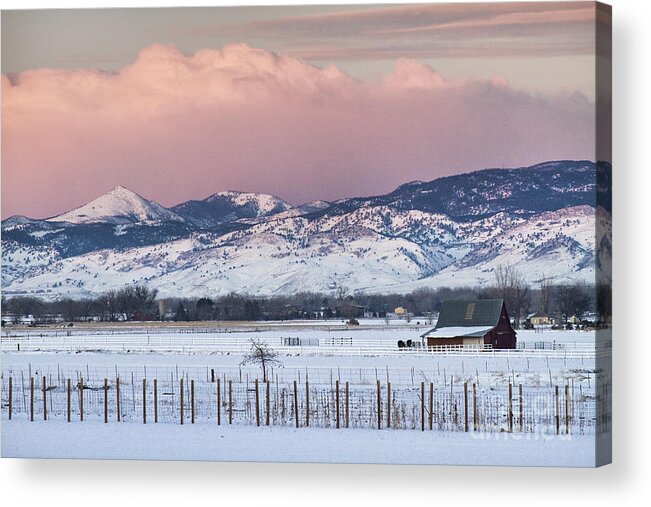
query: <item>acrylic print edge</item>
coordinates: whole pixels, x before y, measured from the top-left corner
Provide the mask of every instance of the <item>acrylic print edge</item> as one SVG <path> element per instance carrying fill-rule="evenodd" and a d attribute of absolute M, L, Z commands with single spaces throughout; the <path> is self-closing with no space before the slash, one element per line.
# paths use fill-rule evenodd
<path fill-rule="evenodd" d="M 600 241 L 606 234 L 611 235 L 612 213 L 612 127 L 612 6 L 599 2 L 595 2 L 596 14 L 595 19 L 595 84 L 596 88 L 595 117 L 595 161 L 606 162 L 602 171 L 597 170 L 597 207 L 603 207 L 609 211 L 610 220 L 606 222 L 596 220 L 595 225 L 596 240 Z M 595 467 L 612 463 L 612 325 L 609 321 L 596 332 L 596 346 L 598 350 L 607 350 L 607 354 L 596 354 L 595 362 L 598 385 L 596 415 L 597 419 L 595 439 Z M 595 269 L 595 299 L 597 306 L 605 309 L 605 315 L 611 315 L 612 299 L 612 255 L 596 261 L 604 261 L 600 269 Z"/>

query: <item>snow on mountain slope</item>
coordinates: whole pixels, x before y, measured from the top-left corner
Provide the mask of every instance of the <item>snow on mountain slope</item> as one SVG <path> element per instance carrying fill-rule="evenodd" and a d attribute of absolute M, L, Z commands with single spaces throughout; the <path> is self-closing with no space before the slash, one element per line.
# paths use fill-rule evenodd
<path fill-rule="evenodd" d="M 502 214 L 473 222 L 458 223 L 443 215 L 411 210 L 401 211 L 386 207 L 375 209 L 363 208 L 349 215 L 325 216 L 313 221 L 303 217 L 270 220 L 227 234 L 198 233 L 187 239 L 122 251 L 105 250 L 53 262 L 45 268 L 36 266 L 24 279 L 12 281 L 5 289 L 11 293 L 30 293 L 48 286 L 63 295 L 88 296 L 133 283 L 144 283 L 159 289 L 161 296 L 195 296 L 205 294 L 225 294 L 233 291 L 257 294 L 277 294 L 311 290 L 328 292 L 343 284 L 352 290 L 406 292 L 420 286 L 459 286 L 491 283 L 494 277 L 493 270 L 501 263 L 512 263 L 533 283 L 544 276 L 555 277 L 557 281 L 594 279 L 594 243 L 595 211 L 588 205 L 539 214 L 529 220 Z"/>
<path fill-rule="evenodd" d="M 332 206 L 332 203 L 322 200 L 317 200 L 289 208 L 288 210 L 276 213 L 265 218 L 275 219 L 274 220 L 308 215 L 316 212 L 324 210 Z"/>
<path fill-rule="evenodd" d="M 3 241 L 2 246 L 2 286 L 4 287 L 10 284 L 14 279 L 22 277 L 24 273 L 45 268 L 60 258 L 59 254 L 55 249 L 48 247 L 34 247 L 20 244 L 14 241 Z"/>
<path fill-rule="evenodd" d="M 257 294 L 288 293 L 305 290 L 330 291 L 341 283 L 351 290 L 407 292 L 422 286 L 472 286 L 493 283 L 496 266 L 512 263 L 533 284 L 545 275 L 558 281 L 608 279 L 612 247 L 609 185 L 610 165 L 579 161 L 557 161 L 519 169 L 490 169 L 423 182 L 410 182 L 385 195 L 344 199 L 333 202 L 317 201 L 293 207 L 272 195 L 236 192 L 220 192 L 200 201 L 188 201 L 168 210 L 121 187 L 83 207 L 45 222 L 16 216 L 2 222 L 3 288 L 6 294 L 93 295 L 137 281 L 159 289 L 165 296 L 193 296 L 237 291 Z M 606 182 L 597 188 L 595 180 Z"/>
<path fill-rule="evenodd" d="M 246 222 L 289 210 L 291 206 L 275 196 L 264 194 L 229 191 L 225 191 L 214 194 L 203 200 L 194 200 L 183 203 L 171 208 L 176 213 L 183 217 L 186 221 L 201 229 L 209 230 L 240 220 Z"/>
<path fill-rule="evenodd" d="M 574 280 L 594 283 L 595 273 L 595 210 L 588 206 L 579 206 L 551 212 L 545 212 L 502 232 L 472 251 L 458 262 L 451 265 L 432 276 L 418 282 L 418 286 L 437 285 L 460 286 L 489 285 L 494 283 L 494 270 L 501 264 L 510 264 L 520 271 L 530 283 L 536 283 L 544 277 L 550 278 L 558 283 Z"/>
<path fill-rule="evenodd" d="M 4 231 L 8 229 L 40 222 L 38 220 L 32 219 L 22 215 L 14 215 L 2 221 L 2 230 Z"/>
<path fill-rule="evenodd" d="M 291 206 L 275 196 L 264 194 L 228 191 L 219 192 L 207 198 L 206 202 L 214 202 L 225 198 L 229 200 L 234 204 L 238 206 L 249 206 L 256 211 L 256 215 L 260 216 L 281 211 L 285 211 L 291 208 Z"/>
<path fill-rule="evenodd" d="M 104 223 L 119 224 L 141 222 L 177 221 L 184 221 L 180 216 L 155 202 L 146 199 L 126 188 L 118 185 L 113 190 L 86 204 L 69 212 L 47 219 L 51 222 L 66 222 L 75 224 L 92 223 Z"/>

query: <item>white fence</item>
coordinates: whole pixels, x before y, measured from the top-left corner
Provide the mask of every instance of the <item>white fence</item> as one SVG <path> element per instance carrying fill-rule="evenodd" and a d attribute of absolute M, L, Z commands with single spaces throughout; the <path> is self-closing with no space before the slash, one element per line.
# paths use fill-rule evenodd
<path fill-rule="evenodd" d="M 145 353 L 153 352 L 164 353 L 209 353 L 242 354 L 249 351 L 251 346 L 250 337 L 246 336 L 231 337 L 187 334 L 168 334 L 70 335 L 56 336 L 44 334 L 36 336 L 32 335 L 3 336 L 0 341 L 3 351 L 15 351 L 74 352 L 93 351 Z M 590 358 L 610 354 L 610 348 L 578 343 L 556 344 L 548 347 L 537 346 L 542 342 L 520 343 L 518 349 L 504 350 L 493 349 L 489 346 L 434 346 L 428 347 L 418 346 L 398 348 L 397 343 L 384 339 L 311 339 L 311 345 L 288 345 L 285 338 L 272 338 L 266 339 L 261 335 L 256 337 L 264 340 L 279 353 L 285 355 L 369 356 L 475 356 L 575 358 Z"/>

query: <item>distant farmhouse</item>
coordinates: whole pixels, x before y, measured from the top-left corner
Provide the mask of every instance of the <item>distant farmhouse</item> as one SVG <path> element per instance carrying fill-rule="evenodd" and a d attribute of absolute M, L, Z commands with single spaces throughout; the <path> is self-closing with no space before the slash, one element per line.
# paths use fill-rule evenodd
<path fill-rule="evenodd" d="M 534 313 L 527 316 L 527 320 L 531 325 L 536 326 L 550 326 L 556 324 L 555 319 L 545 313 L 540 312 L 538 313 Z"/>
<path fill-rule="evenodd" d="M 424 346 L 477 346 L 490 345 L 495 349 L 514 349 L 516 345 L 516 333 L 512 327 L 510 321 L 504 301 L 500 300 L 450 301 L 445 301 L 442 306 L 436 327 L 421 335 Z"/>

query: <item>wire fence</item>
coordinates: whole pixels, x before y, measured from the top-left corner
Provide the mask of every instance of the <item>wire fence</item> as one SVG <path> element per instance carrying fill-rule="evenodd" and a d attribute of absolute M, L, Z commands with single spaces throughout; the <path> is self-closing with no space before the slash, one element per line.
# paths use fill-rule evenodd
<path fill-rule="evenodd" d="M 183 424 L 214 424 L 335 428 L 353 428 L 432 431 L 505 432 L 556 434 L 589 434 L 610 428 L 610 414 L 605 411 L 611 404 L 606 383 L 589 390 L 571 383 L 536 388 L 510 383 L 500 387 L 481 387 L 475 383 L 450 381 L 448 385 L 423 381 L 413 386 L 397 385 L 378 381 L 373 385 L 362 385 L 336 380 L 332 386 L 306 381 L 281 382 L 277 375 L 264 381 L 254 377 L 238 383 L 221 376 L 208 380 L 196 379 L 186 375 L 180 378 L 123 378 L 85 379 L 81 376 L 71 377 L 24 376 L 3 376 L 1 384 L 2 414 L 7 419 L 86 421 Z"/>
<path fill-rule="evenodd" d="M 306 381 L 333 386 L 336 380 L 361 385 L 374 385 L 377 381 L 413 387 L 422 381 L 446 385 L 455 379 L 474 382 L 478 385 L 490 387 L 516 381 L 532 387 L 551 386 L 555 383 L 568 381 L 570 378 L 589 387 L 598 381 L 594 360 L 555 358 L 506 357 L 490 358 L 445 358 L 436 358 L 421 365 L 408 367 L 396 365 L 370 366 L 292 366 L 276 365 L 269 366 L 268 375 L 282 383 L 296 381 L 300 383 Z M 116 377 L 127 378 L 152 378 L 177 380 L 187 376 L 208 381 L 220 378 L 225 382 L 230 380 L 236 383 L 242 383 L 261 375 L 261 367 L 252 365 L 221 365 L 213 363 L 208 356 L 204 364 L 174 363 L 166 359 L 164 363 L 154 360 L 138 364 L 132 361 L 118 361 L 114 363 L 102 356 L 99 363 L 75 362 L 65 357 L 63 364 L 52 361 L 29 363 L 12 364 L 4 362 L 1 373 L 3 377 L 16 376 L 44 376 L 59 383 L 62 378 L 83 378 L 90 380 Z"/>

